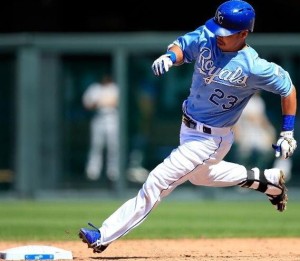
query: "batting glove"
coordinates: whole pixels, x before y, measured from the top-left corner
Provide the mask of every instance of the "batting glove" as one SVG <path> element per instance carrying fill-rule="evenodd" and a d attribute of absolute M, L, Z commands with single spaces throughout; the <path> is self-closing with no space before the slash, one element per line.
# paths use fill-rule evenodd
<path fill-rule="evenodd" d="M 168 53 L 161 56 L 153 62 L 152 67 L 152 69 L 155 75 L 158 76 L 159 76 L 165 73 L 166 72 L 168 72 L 171 67 L 172 67 L 173 63 L 170 57 L 171 57 L 171 54 L 168 54 Z"/>
<path fill-rule="evenodd" d="M 293 136 L 293 131 L 282 131 L 280 134 L 280 136 L 276 144 L 272 144 L 272 146 L 275 150 L 275 157 L 281 157 L 284 159 L 286 159 L 292 156 L 294 152 L 297 147 L 297 143 Z"/>

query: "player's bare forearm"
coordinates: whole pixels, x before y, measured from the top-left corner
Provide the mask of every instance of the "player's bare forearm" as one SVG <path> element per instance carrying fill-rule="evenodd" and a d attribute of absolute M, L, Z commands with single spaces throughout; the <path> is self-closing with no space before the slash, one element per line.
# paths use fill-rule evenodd
<path fill-rule="evenodd" d="M 281 101 L 282 107 L 282 114 L 285 115 L 296 115 L 297 107 L 296 89 L 293 85 L 293 89 L 289 96 L 285 97 L 282 97 Z"/>

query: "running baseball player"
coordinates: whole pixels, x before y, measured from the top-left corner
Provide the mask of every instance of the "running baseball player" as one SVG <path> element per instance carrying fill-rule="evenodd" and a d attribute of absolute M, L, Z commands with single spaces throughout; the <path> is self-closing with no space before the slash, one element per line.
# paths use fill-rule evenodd
<path fill-rule="evenodd" d="M 103 222 L 100 228 L 90 224 L 93 229 L 81 228 L 78 236 L 95 252 L 100 253 L 106 249 L 111 243 L 125 235 L 143 222 L 157 205 L 178 186 L 188 181 L 197 186 L 223 187 L 238 186 L 264 193 L 279 212 L 285 211 L 288 198 L 284 178 L 284 173 L 279 169 L 259 169 L 255 167 L 248 169 L 242 165 L 223 160 L 230 149 L 234 139 L 233 127 L 237 121 L 250 98 L 258 91 L 266 91 L 281 96 L 282 120 L 282 128 L 277 143 L 273 145 L 276 157 L 281 157 L 285 159 L 291 157 L 297 145 L 293 135 L 296 111 L 296 90 L 287 71 L 277 64 L 262 59 L 254 49 L 245 42 L 249 33 L 253 32 L 255 20 L 255 11 L 249 3 L 239 0 L 233 0 L 225 2 L 218 7 L 214 17 L 198 28 L 177 38 L 168 47 L 166 52 L 153 62 L 152 68 L 155 75 L 159 76 L 169 71 L 171 67 L 194 62 L 194 70 L 189 95 L 182 105 L 183 114 L 180 135 L 180 145 L 161 163 L 150 172 L 147 179 L 135 197 L 129 200 L 122 205 Z"/>

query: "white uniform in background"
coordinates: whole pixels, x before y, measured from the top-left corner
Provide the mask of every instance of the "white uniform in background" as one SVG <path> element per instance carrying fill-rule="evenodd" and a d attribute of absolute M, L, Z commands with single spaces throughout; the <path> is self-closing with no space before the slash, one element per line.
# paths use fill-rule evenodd
<path fill-rule="evenodd" d="M 88 87 L 83 96 L 83 103 L 85 107 L 90 110 L 95 110 L 96 112 L 91 122 L 90 129 L 91 140 L 86 171 L 87 177 L 91 180 L 96 180 L 100 178 L 102 172 L 104 160 L 104 149 L 107 149 L 106 165 L 107 169 L 107 176 L 111 181 L 115 181 L 119 176 L 119 134 L 118 136 L 119 122 L 118 107 L 119 91 L 118 86 L 113 82 L 107 82 L 103 83 L 93 83 Z"/>
<path fill-rule="evenodd" d="M 244 165 L 247 167 L 254 165 L 260 168 L 267 166 L 273 163 L 273 157 L 272 153 L 273 149 L 271 145 L 272 143 L 276 144 L 276 132 L 275 128 L 271 123 L 268 118 L 266 112 L 266 105 L 259 92 L 258 94 L 253 95 L 246 106 L 240 118 L 235 127 L 236 152 L 236 156 L 239 163 Z"/>

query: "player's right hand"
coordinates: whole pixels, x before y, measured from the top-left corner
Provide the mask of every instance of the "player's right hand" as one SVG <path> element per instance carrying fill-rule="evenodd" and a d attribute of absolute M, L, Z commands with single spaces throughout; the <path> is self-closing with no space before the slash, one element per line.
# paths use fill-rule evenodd
<path fill-rule="evenodd" d="M 282 131 L 280 134 L 280 136 L 275 146 L 274 143 L 272 146 L 275 150 L 275 157 L 281 157 L 284 159 L 286 159 L 292 156 L 294 152 L 297 147 L 297 143 L 293 136 L 293 131 Z"/>
<path fill-rule="evenodd" d="M 160 75 L 165 74 L 163 73 L 168 72 L 171 67 L 172 67 L 173 63 L 170 58 L 170 55 L 168 54 L 164 54 L 154 61 L 152 65 L 152 69 L 155 75 L 159 76 Z"/>

